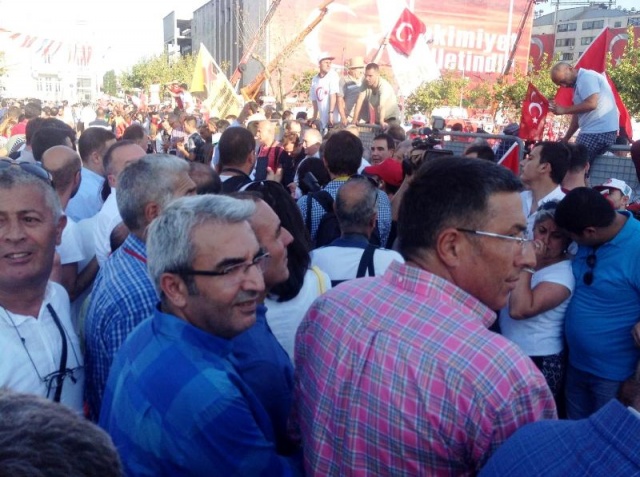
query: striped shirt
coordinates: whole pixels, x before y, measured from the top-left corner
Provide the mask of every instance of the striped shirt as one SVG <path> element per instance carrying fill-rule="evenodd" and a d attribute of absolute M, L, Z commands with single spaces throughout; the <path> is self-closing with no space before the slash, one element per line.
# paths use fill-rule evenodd
<path fill-rule="evenodd" d="M 115 354 L 133 328 L 150 315 L 159 300 L 146 266 L 146 245 L 131 233 L 123 244 L 105 263 L 98 273 L 91 296 L 85 330 L 86 348 L 85 352 L 86 382 L 85 396 L 89 407 L 90 418 L 97 420 L 108 375 Z"/>
<path fill-rule="evenodd" d="M 296 376 L 292 425 L 302 434 L 307 475 L 327 476 L 334 475 L 470 475 L 476 472 L 495 449 L 522 425 L 541 419 L 556 417 L 554 399 L 542 375 L 525 355 L 504 338 L 486 329 L 495 319 L 495 313 L 452 283 L 421 269 L 393 262 L 383 276 L 350 281 L 324 294 L 314 302 L 298 330 L 295 349 Z"/>

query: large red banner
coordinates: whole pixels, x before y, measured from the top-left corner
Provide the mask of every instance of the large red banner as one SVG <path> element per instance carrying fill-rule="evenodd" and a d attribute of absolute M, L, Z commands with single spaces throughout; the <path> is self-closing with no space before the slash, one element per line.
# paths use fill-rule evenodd
<path fill-rule="evenodd" d="M 319 52 L 327 51 L 336 57 L 335 64 L 339 65 L 353 56 L 362 56 L 369 62 L 375 57 L 380 45 L 394 30 L 406 7 L 425 25 L 424 33 L 419 35 L 415 48 L 410 49 L 412 65 L 408 65 L 405 57 L 390 45 L 385 48 L 377 62 L 392 69 L 394 75 L 411 77 L 407 69 L 411 66 L 420 68 L 418 75 L 424 79 L 435 79 L 447 70 L 455 71 L 475 82 L 487 81 L 499 76 L 504 69 L 517 35 L 517 31 L 526 7 L 527 0 L 452 0 L 445 2 L 434 0 L 395 1 L 387 0 L 337 0 L 328 6 L 328 13 L 323 20 L 308 36 L 287 62 L 287 67 L 298 72 L 316 68 Z M 269 56 L 273 57 L 318 14 L 317 8 L 322 0 L 283 0 L 269 26 Z M 526 72 L 531 34 L 531 18 L 522 33 L 514 60 L 514 68 Z M 400 39 L 404 40 L 407 33 L 405 28 Z M 402 86 L 403 81 L 396 81 Z"/>

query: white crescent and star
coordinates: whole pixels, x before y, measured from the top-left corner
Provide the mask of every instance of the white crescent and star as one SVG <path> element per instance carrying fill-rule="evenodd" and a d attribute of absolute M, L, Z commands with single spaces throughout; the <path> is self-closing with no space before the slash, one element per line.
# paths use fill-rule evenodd
<path fill-rule="evenodd" d="M 395 35 L 397 40 L 402 43 L 406 42 L 410 42 L 413 38 L 414 32 L 413 26 L 409 23 L 403 21 L 396 30 L 396 35 Z M 402 34 L 406 28 L 409 32 L 406 37 L 407 38 L 402 38 Z"/>

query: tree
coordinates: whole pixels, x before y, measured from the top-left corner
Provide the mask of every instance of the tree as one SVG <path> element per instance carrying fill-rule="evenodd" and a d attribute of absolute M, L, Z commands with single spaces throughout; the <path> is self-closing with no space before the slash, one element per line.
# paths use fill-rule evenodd
<path fill-rule="evenodd" d="M 457 106 L 460 102 L 462 96 L 464 106 L 464 94 L 469 83 L 469 79 L 460 77 L 457 73 L 447 71 L 439 79 L 424 83 L 420 86 L 407 98 L 406 105 L 406 110 L 408 114 L 421 113 L 429 112 L 439 106 Z"/>
<path fill-rule="evenodd" d="M 130 91 L 134 89 L 139 88 L 147 90 L 151 84 L 155 84 L 159 83 L 164 84 L 176 81 L 183 83 L 190 84 L 195 66 L 196 56 L 188 55 L 175 57 L 169 56 L 166 52 L 153 57 L 143 59 L 136 64 L 128 71 L 123 73 L 120 77 L 120 84 L 125 91 Z"/>
<path fill-rule="evenodd" d="M 114 70 L 110 70 L 105 73 L 103 77 L 103 92 L 114 97 L 117 93 L 117 82 L 116 75 Z"/>
<path fill-rule="evenodd" d="M 628 28 L 629 38 L 623 54 L 615 66 L 609 60 L 607 71 L 613 82 L 614 82 L 623 102 L 627 108 L 630 115 L 636 117 L 640 116 L 640 39 L 635 38 L 633 26 Z"/>

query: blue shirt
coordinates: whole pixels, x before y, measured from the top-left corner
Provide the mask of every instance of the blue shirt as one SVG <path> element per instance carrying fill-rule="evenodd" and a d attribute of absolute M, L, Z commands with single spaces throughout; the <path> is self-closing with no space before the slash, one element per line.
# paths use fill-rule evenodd
<path fill-rule="evenodd" d="M 386 245 L 391 228 L 391 203 L 386 193 L 378 192 L 376 201 L 378 213 L 378 226 L 382 248 Z M 315 240 L 318 228 L 325 211 L 321 204 L 317 200 L 313 200 L 311 208 L 311 239 Z M 327 184 L 324 188 L 332 196 L 335 202 L 338 189 L 345 183 L 347 179 L 334 179 Z M 307 220 L 307 202 L 309 199 L 309 195 L 304 195 L 297 202 L 302 214 L 305 225 Z"/>
<path fill-rule="evenodd" d="M 615 400 L 613 400 L 587 419 L 572 421 L 542 421 L 526 425 L 520 429 L 498 449 L 480 472 L 479 477 L 502 477 L 507 476 L 530 477 L 579 477 L 590 476 L 625 477 L 640 474 L 640 419 Z"/>
<path fill-rule="evenodd" d="M 586 285 L 583 280 L 583 275 L 590 269 L 585 260 L 593 251 L 592 247 L 580 246 L 572 265 L 575 279 L 575 289 L 565 316 L 565 334 L 569 349 L 569 361 L 575 368 L 609 380 L 622 381 L 632 375 L 640 357 L 640 350 L 636 346 L 631 333 L 633 326 L 640 321 L 640 247 L 640 222 L 633 218 L 629 212 L 621 212 L 628 218 L 625 224 L 614 238 L 597 248 L 595 252 L 596 262 L 593 268 L 593 281 L 591 285 Z"/>
<path fill-rule="evenodd" d="M 295 445 L 288 440 L 287 433 L 287 422 L 291 410 L 293 387 L 293 366 L 290 358 L 272 333 L 265 316 L 267 309 L 265 305 L 259 305 L 256 314 L 256 323 L 250 328 L 233 339 L 233 356 L 232 360 L 238 373 L 253 392 L 262 405 L 269 417 L 273 425 L 278 452 L 282 454 L 288 454 L 295 450 Z"/>
<path fill-rule="evenodd" d="M 619 125 L 619 115 L 611 87 L 609 85 L 605 76 L 594 71 L 581 68 L 578 72 L 573 99 L 573 104 L 579 104 L 583 102 L 590 96 L 594 94 L 599 94 L 596 109 L 588 112 L 578 114 L 578 123 L 580 128 L 580 132 L 590 134 L 618 131 Z"/>
<path fill-rule="evenodd" d="M 81 172 L 81 184 L 75 196 L 69 201 L 65 213 L 76 222 L 88 218 L 92 217 L 99 212 L 104 202 L 101 197 L 101 190 L 104 182 L 104 178 L 98 174 L 83 166 Z"/>
<path fill-rule="evenodd" d="M 88 404 L 91 418 L 97 420 L 108 375 L 115 354 L 128 335 L 135 327 L 152 313 L 158 301 L 157 295 L 146 266 L 146 246 L 142 241 L 131 233 L 120 248 L 107 260 L 96 278 L 88 310 L 85 331 L 86 348 L 85 352 L 86 382 L 85 396 Z"/>
<path fill-rule="evenodd" d="M 176 317 L 157 311 L 134 330 L 117 354 L 105 393 L 100 424 L 111 436 L 118 450 L 127 474 L 138 476 L 269 476 L 292 475 L 288 460 L 276 454 L 273 432 L 269 418 L 256 397 L 234 368 L 230 358 L 232 342 L 209 334 Z"/>

